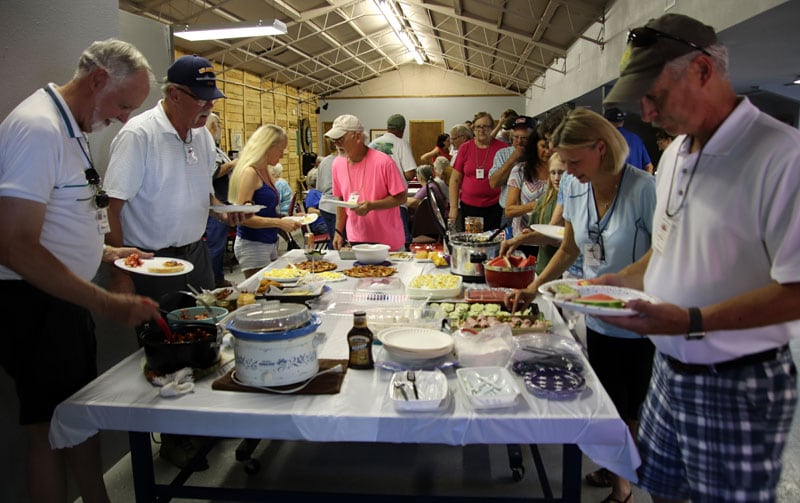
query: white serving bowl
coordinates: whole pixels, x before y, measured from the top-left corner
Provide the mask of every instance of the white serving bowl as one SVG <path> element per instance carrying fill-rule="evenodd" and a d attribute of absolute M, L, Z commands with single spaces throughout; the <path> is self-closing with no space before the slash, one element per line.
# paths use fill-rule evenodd
<path fill-rule="evenodd" d="M 355 254 L 357 261 L 367 264 L 378 264 L 382 263 L 388 259 L 389 249 L 391 248 L 387 245 L 381 244 L 360 244 L 352 246 L 352 249 Z"/>

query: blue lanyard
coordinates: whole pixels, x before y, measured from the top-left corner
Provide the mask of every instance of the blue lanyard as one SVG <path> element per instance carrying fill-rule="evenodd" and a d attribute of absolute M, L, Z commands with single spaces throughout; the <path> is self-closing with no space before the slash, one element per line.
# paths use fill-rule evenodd
<path fill-rule="evenodd" d="M 86 142 L 86 137 L 81 133 L 79 137 L 74 130 L 65 109 L 55 94 L 49 86 L 45 86 L 43 89 L 50 97 L 55 104 L 64 122 L 70 136 L 76 139 L 80 148 L 90 167 L 90 168 L 94 169 L 93 162 L 89 153 L 81 141 L 82 136 Z"/>
<path fill-rule="evenodd" d="M 608 213 L 603 217 L 606 221 L 604 225 L 601 228 L 600 223 L 601 219 L 599 215 L 599 210 L 597 213 L 598 218 L 597 222 L 598 234 L 598 239 L 600 238 L 607 227 L 614 212 L 619 195 L 622 190 L 622 186 L 627 168 L 627 163 L 623 168 L 618 190 L 614 197 L 612 205 Z M 590 235 L 590 204 L 595 201 L 591 184 L 589 182 L 589 189 L 588 193 L 590 197 L 587 203 L 587 235 Z"/>

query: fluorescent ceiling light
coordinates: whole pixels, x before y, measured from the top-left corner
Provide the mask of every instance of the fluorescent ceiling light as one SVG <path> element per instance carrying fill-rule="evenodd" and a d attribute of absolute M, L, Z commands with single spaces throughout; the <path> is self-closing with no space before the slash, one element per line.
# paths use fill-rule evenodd
<path fill-rule="evenodd" d="M 420 48 L 418 48 L 411 38 L 413 31 L 410 27 L 406 27 L 400 22 L 399 17 L 395 10 L 394 4 L 387 0 L 374 0 L 379 9 L 382 13 L 391 27 L 397 37 L 407 50 L 413 57 L 418 64 L 423 64 L 425 60 L 424 54 Z"/>
<path fill-rule="evenodd" d="M 799 77 L 793 81 L 793 84 L 798 85 L 800 85 L 800 77 Z"/>
<path fill-rule="evenodd" d="M 287 25 L 280 20 L 274 19 L 265 20 L 236 22 L 217 25 L 197 26 L 192 27 L 188 25 L 176 26 L 173 29 L 173 35 L 180 38 L 191 41 L 224 39 L 258 37 L 280 35 L 287 33 Z"/>

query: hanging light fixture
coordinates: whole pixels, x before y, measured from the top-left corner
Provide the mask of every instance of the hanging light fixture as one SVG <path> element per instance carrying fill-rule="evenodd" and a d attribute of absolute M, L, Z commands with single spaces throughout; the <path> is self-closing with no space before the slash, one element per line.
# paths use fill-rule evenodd
<path fill-rule="evenodd" d="M 411 28 L 401 23 L 400 18 L 396 12 L 394 3 L 388 0 L 374 0 L 377 6 L 384 16 L 394 32 L 400 41 L 414 58 L 417 64 L 423 64 L 426 58 L 423 50 L 413 41 L 418 40 L 415 34 Z"/>
<path fill-rule="evenodd" d="M 247 21 L 237 22 L 215 25 L 196 26 L 184 25 L 179 25 L 173 26 L 173 35 L 180 38 L 191 41 L 226 39 L 271 36 L 287 34 L 287 25 L 278 19 L 265 19 L 267 20 Z"/>

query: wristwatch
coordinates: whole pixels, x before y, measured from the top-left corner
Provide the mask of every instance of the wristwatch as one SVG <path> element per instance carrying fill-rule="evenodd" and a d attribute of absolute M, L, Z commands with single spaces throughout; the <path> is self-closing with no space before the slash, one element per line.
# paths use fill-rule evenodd
<path fill-rule="evenodd" d="M 688 309 L 689 315 L 689 330 L 685 337 L 688 340 L 702 340 L 706 335 L 703 329 L 703 324 L 702 315 L 699 307 L 691 307 Z"/>

